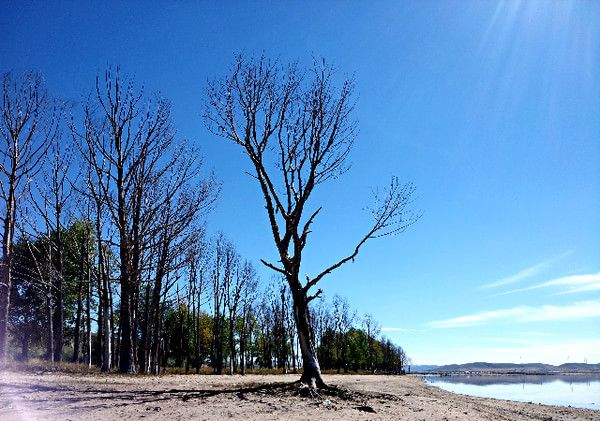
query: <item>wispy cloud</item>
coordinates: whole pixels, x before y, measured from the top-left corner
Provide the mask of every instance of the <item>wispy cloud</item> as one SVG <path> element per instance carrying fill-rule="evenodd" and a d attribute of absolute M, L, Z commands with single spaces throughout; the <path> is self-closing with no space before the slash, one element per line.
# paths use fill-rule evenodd
<path fill-rule="evenodd" d="M 576 293 L 600 290 L 600 272 L 599 273 L 575 275 L 557 278 L 551 280 L 526 287 L 511 290 L 494 295 L 499 296 L 521 292 L 545 288 L 556 287 L 563 287 L 567 288 L 556 294 L 559 295 Z"/>
<path fill-rule="evenodd" d="M 496 281 L 484 285 L 481 287 L 485 289 L 492 288 L 496 288 L 502 286 L 513 284 L 524 280 L 534 276 L 539 273 L 543 270 L 551 265 L 556 261 L 565 257 L 573 253 L 570 250 L 560 255 L 555 257 L 528 267 L 514 274 Z"/>
<path fill-rule="evenodd" d="M 600 338 L 593 338 L 561 339 L 535 344 L 515 344 L 514 346 L 490 345 L 446 347 L 443 353 L 426 350 L 415 355 L 415 364 L 433 364 L 466 363 L 477 361 L 510 362 L 515 363 L 538 362 L 553 364 L 561 364 L 567 362 L 583 362 L 587 359 L 588 363 L 600 361 Z"/>
<path fill-rule="evenodd" d="M 554 294 L 555 295 L 561 295 L 577 293 L 596 291 L 600 290 L 600 282 L 596 282 L 598 283 L 592 283 L 578 287 L 568 289 L 564 291 Z"/>
<path fill-rule="evenodd" d="M 589 318 L 600 317 L 600 300 L 595 301 L 584 301 L 562 306 L 546 305 L 538 307 L 522 306 L 507 309 L 503 309 L 483 312 L 437 321 L 428 322 L 428 326 L 434 328 L 456 328 L 480 325 L 493 321 L 523 322 L 538 321 L 554 321 L 573 320 Z"/>

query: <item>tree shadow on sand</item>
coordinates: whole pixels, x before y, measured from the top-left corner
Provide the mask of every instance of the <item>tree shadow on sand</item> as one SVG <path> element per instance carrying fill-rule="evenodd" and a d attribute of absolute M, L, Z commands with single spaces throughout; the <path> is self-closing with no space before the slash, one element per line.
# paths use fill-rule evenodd
<path fill-rule="evenodd" d="M 86 411 L 110 407 L 122 407 L 134 405 L 154 405 L 164 401 L 178 400 L 185 402 L 192 400 L 201 400 L 220 395 L 227 395 L 234 396 L 243 401 L 252 400 L 261 401 L 260 397 L 272 397 L 279 398 L 290 397 L 311 405 L 320 405 L 327 407 L 341 404 L 360 411 L 373 413 L 376 411 L 367 403 L 371 399 L 378 398 L 393 399 L 398 397 L 388 394 L 359 392 L 336 386 L 331 386 L 315 391 L 298 382 L 294 382 L 262 384 L 222 389 L 178 389 L 156 390 L 120 390 L 113 388 L 89 387 L 76 387 L 60 385 L 25 385 L 0 382 L 0 394 L 5 398 L 13 398 L 22 399 L 25 395 L 29 406 L 41 411 L 55 409 L 59 407 L 75 407 L 79 410 Z M 160 406 L 155 406 L 154 410 L 160 410 Z M 152 407 L 146 409 L 152 411 Z"/>

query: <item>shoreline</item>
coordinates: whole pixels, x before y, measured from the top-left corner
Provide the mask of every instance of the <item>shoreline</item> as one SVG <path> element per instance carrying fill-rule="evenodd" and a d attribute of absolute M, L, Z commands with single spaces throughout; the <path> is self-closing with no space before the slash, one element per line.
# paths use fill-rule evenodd
<path fill-rule="evenodd" d="M 5 372 L 0 374 L 0 419 L 7 421 L 39 420 L 158 419 L 180 420 L 189 419 L 229 419 L 249 421 L 272 419 L 299 420 L 303 419 L 358 420 L 483 420 L 600 420 L 600 411 L 596 410 L 545 405 L 476 397 L 452 393 L 428 384 L 422 375 L 391 376 L 381 375 L 324 375 L 326 383 L 350 391 L 344 396 L 323 396 L 316 398 L 304 398 L 287 391 L 290 383 L 298 380 L 299 375 L 253 375 L 243 376 L 167 375 L 159 377 L 139 376 L 89 375 L 58 373 L 46 373 L 40 374 Z"/>
<path fill-rule="evenodd" d="M 427 376 L 437 376 L 441 377 L 448 376 L 586 376 L 584 375 L 600 376 L 600 371 L 564 371 L 546 372 L 524 371 L 445 371 L 432 371 L 430 372 L 416 372 L 411 374 Z"/>

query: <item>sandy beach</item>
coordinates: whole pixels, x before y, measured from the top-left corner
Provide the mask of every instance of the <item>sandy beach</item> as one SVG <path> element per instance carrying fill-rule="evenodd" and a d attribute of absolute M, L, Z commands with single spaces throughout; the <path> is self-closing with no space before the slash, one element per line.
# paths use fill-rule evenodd
<path fill-rule="evenodd" d="M 453 394 L 428 385 L 418 376 L 325 375 L 326 382 L 348 392 L 337 394 L 322 394 L 317 398 L 301 397 L 290 384 L 298 379 L 298 375 L 260 376 L 169 375 L 157 377 L 107 375 L 90 375 L 55 373 L 22 373 L 6 372 L 0 374 L 0 419 L 5 421 L 56 420 L 111 420 L 124 419 L 213 420 L 217 419 L 260 420 L 275 419 L 298 420 L 320 419 L 339 420 L 600 420 L 600 411 L 523 403 Z"/>

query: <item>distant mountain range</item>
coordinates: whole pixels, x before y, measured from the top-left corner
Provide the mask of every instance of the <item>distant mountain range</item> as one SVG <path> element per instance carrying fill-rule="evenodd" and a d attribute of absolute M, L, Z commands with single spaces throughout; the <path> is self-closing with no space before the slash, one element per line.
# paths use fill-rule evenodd
<path fill-rule="evenodd" d="M 473 363 L 455 364 L 440 366 L 433 366 L 425 371 L 429 373 L 457 373 L 474 372 L 497 373 L 522 373 L 539 374 L 562 373 L 600 373 L 600 364 L 574 363 L 567 363 L 557 366 L 548 364 L 536 363 L 515 364 L 511 363 L 499 363 L 475 362 Z M 411 371 L 418 372 L 425 372 L 414 370 L 411 367 Z M 415 366 L 418 367 L 428 367 L 426 366 Z"/>
<path fill-rule="evenodd" d="M 429 372 L 438 368 L 440 366 L 436 365 L 411 365 L 410 368 L 410 372 L 413 373 L 424 373 Z"/>

